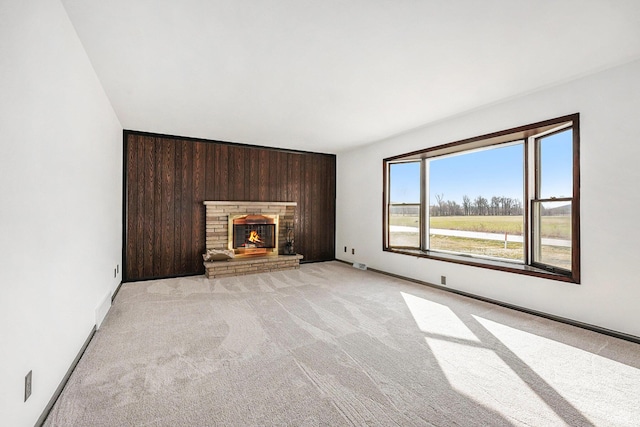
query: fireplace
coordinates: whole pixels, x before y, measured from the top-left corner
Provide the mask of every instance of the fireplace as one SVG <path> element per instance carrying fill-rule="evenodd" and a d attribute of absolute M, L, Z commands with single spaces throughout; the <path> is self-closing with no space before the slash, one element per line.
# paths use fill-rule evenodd
<path fill-rule="evenodd" d="M 230 215 L 228 232 L 229 242 L 229 249 L 234 251 L 237 256 L 254 256 L 277 255 L 278 251 L 278 215 Z"/>
<path fill-rule="evenodd" d="M 204 201 L 206 208 L 205 216 L 206 246 L 207 254 L 210 250 L 225 253 L 234 252 L 232 259 L 204 261 L 206 278 L 214 279 L 265 272 L 279 271 L 299 268 L 299 263 L 303 256 L 294 252 L 293 248 L 296 202 Z M 238 241 L 234 241 L 234 225 L 247 225 L 241 233 L 238 228 Z M 260 242 L 253 243 L 250 241 L 252 228 L 258 234 Z M 275 230 L 269 236 L 269 229 Z M 262 229 L 263 225 L 271 225 Z"/>

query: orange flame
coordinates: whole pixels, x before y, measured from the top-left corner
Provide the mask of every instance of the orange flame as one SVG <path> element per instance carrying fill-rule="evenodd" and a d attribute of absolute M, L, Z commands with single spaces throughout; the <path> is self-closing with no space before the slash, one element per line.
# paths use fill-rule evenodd
<path fill-rule="evenodd" d="M 259 234 L 255 231 L 251 231 L 250 234 L 249 239 L 248 237 L 249 242 L 256 243 L 262 243 L 262 241 L 260 238 Z"/>

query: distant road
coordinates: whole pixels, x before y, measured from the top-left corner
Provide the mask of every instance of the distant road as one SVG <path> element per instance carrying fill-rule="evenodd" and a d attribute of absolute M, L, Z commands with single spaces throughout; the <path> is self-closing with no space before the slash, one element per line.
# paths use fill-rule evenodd
<path fill-rule="evenodd" d="M 468 238 L 499 241 L 504 242 L 506 236 L 502 233 L 491 233 L 443 229 L 430 229 L 430 234 L 437 235 L 447 236 Z M 542 245 L 565 247 L 571 247 L 571 241 L 569 240 L 546 238 L 542 238 Z M 391 225 L 389 230 L 392 232 L 401 232 L 418 233 L 419 231 L 418 227 L 398 226 Z M 522 243 L 523 241 L 523 236 L 515 235 L 507 235 L 507 241 Z"/>

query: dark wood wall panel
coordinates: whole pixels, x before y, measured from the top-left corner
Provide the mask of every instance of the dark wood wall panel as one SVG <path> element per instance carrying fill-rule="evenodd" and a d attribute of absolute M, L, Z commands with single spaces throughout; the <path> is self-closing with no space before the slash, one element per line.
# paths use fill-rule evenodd
<path fill-rule="evenodd" d="M 205 250 L 205 209 L 202 202 L 206 200 L 297 201 L 297 214 L 294 226 L 296 251 L 304 255 L 306 261 L 321 261 L 335 259 L 335 209 L 336 161 L 333 155 L 297 152 L 135 132 L 124 131 L 125 150 L 124 281 L 203 274 L 202 255 Z"/>
<path fill-rule="evenodd" d="M 193 196 L 191 205 L 185 207 L 191 216 L 192 220 L 191 237 L 192 235 L 192 244 L 190 252 L 190 269 L 182 274 L 201 274 L 203 270 L 201 253 L 204 253 L 205 243 L 205 236 L 204 232 L 205 222 L 205 208 L 201 201 L 205 200 L 206 166 L 206 145 L 200 141 L 194 144 L 194 154 L 193 167 L 194 173 L 193 192 Z"/>

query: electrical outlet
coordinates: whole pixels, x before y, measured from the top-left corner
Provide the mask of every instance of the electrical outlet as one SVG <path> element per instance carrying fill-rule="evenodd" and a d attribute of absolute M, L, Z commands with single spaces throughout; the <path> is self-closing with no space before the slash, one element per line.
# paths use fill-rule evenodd
<path fill-rule="evenodd" d="M 355 253 L 355 249 L 353 247 L 351 250 L 352 255 L 356 254 Z"/>
<path fill-rule="evenodd" d="M 30 372 L 25 376 L 25 378 L 24 402 L 25 400 L 25 403 L 30 396 L 32 392 L 32 371 L 28 371 Z"/>
<path fill-rule="evenodd" d="M 442 285 L 446 285 L 446 276 L 441 276 L 441 283 Z"/>

